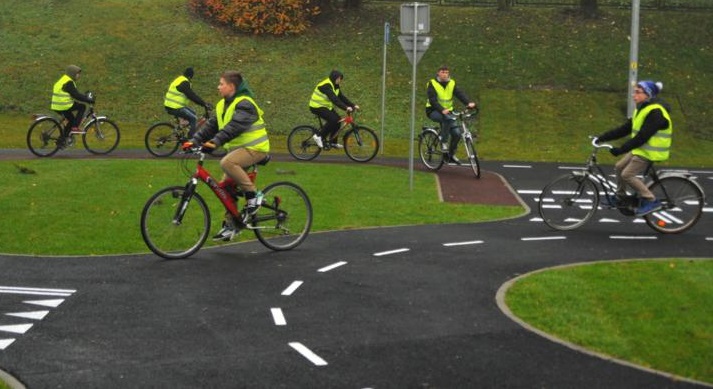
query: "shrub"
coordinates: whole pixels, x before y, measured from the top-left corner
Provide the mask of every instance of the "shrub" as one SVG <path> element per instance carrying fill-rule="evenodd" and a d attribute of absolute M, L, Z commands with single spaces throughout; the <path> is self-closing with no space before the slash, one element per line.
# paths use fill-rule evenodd
<path fill-rule="evenodd" d="M 221 24 L 231 26 L 240 31 L 256 34 L 266 34 L 279 35 L 298 34 L 307 30 L 311 24 L 311 18 L 320 13 L 320 8 L 311 4 L 312 0 L 189 0 L 188 5 L 191 10 L 197 14 Z"/>

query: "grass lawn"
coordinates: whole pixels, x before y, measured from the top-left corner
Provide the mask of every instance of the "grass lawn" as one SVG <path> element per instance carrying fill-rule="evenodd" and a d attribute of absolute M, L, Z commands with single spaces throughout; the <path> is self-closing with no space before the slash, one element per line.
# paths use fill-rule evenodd
<path fill-rule="evenodd" d="M 532 326 L 563 340 L 618 359 L 629 361 L 642 366 L 713 384 L 713 287 L 713 260 L 664 259 L 598 263 L 563 267 L 530 274 L 518 279 L 507 291 L 505 301 L 515 315 Z"/>

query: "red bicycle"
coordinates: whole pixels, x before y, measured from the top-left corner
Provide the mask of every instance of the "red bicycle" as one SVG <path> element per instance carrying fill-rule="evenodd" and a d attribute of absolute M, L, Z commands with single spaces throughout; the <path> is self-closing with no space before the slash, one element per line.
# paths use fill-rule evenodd
<path fill-rule="evenodd" d="M 222 182 L 216 181 L 203 166 L 206 155 L 198 146 L 186 151 L 187 156 L 198 156 L 197 168 L 192 173 L 187 166 L 188 158 L 182 159 L 183 168 L 191 177 L 184 186 L 172 186 L 162 189 L 150 197 L 142 211 L 140 225 L 143 240 L 153 253 L 167 259 L 176 259 L 189 257 L 200 249 L 207 239 L 211 226 L 210 211 L 202 195 L 196 191 L 200 181 L 204 182 L 223 205 L 233 224 L 240 230 L 252 230 L 258 240 L 267 247 L 277 251 L 290 250 L 303 242 L 310 232 L 313 217 L 311 202 L 303 189 L 291 182 L 275 182 L 262 189 L 262 203 L 255 214 L 246 217 L 237 207 L 238 197 L 245 197 L 232 180 L 228 179 Z M 269 157 L 247 169 L 251 180 L 255 182 L 258 171 L 258 165 L 266 165 L 269 161 Z"/>

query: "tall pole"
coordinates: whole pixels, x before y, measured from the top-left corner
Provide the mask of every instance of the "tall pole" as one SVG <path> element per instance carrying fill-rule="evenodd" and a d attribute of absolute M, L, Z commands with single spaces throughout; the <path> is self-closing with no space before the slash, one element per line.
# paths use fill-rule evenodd
<path fill-rule="evenodd" d="M 418 25 L 418 3 L 414 3 L 413 44 L 412 76 L 411 117 L 410 142 L 409 175 L 409 186 L 410 190 L 413 190 L 413 180 L 414 172 L 413 174 L 415 131 L 415 113 L 416 85 L 417 63 Z"/>
<path fill-rule="evenodd" d="M 382 90 L 381 113 L 381 139 L 380 146 L 382 156 L 384 153 L 384 139 L 385 117 L 385 112 L 386 78 L 387 54 L 387 47 L 389 43 L 390 35 L 390 25 L 387 21 L 384 26 L 384 45 L 383 52 L 382 75 Z"/>
<path fill-rule="evenodd" d="M 639 22 L 640 18 L 640 0 L 633 0 L 632 3 L 631 39 L 630 46 L 630 64 L 629 75 L 627 115 L 628 118 L 632 118 L 635 107 L 635 103 L 633 100 L 633 93 L 638 77 L 638 63 L 639 41 L 639 32 L 640 26 Z"/>

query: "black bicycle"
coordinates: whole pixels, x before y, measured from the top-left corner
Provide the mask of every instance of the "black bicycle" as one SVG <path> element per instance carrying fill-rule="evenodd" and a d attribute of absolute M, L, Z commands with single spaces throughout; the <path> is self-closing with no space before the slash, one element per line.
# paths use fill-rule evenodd
<path fill-rule="evenodd" d="M 439 133 L 439 128 L 429 125 L 423 127 L 421 133 L 418 138 L 418 146 L 420 158 L 426 167 L 431 170 L 437 171 L 446 163 L 446 159 L 448 152 L 448 145 L 443 143 Z M 477 109 L 469 110 L 467 109 L 463 111 L 454 111 L 449 115 L 449 119 L 456 122 L 460 129 L 462 142 L 464 147 L 467 160 L 473 171 L 476 178 L 481 178 L 480 164 L 475 144 L 477 137 L 477 132 L 469 128 L 479 111 Z"/>
<path fill-rule="evenodd" d="M 321 132 L 319 132 L 323 125 L 322 119 L 315 115 L 318 120 L 318 127 L 311 125 L 300 125 L 292 129 L 288 137 L 288 151 L 295 159 L 307 161 L 316 158 L 322 151 L 326 151 L 343 148 L 347 156 L 352 160 L 358 162 L 367 162 L 373 159 L 377 154 L 379 147 L 379 140 L 374 130 L 364 125 L 357 124 L 356 119 L 356 111 L 348 111 L 346 116 L 342 118 L 340 127 L 336 135 L 343 133 L 342 141 L 344 145 L 331 144 L 328 139 L 323 139 L 323 147 L 319 147 L 313 137 Z"/>
<path fill-rule="evenodd" d="M 185 119 L 174 116 L 173 123 L 166 121 L 153 124 L 146 132 L 144 141 L 146 149 L 153 155 L 157 157 L 167 157 L 173 155 L 184 142 L 188 141 L 189 129 L 189 122 Z M 196 127 L 196 131 L 200 130 L 206 122 L 209 115 L 209 111 L 205 111 L 204 115 L 198 120 Z M 216 157 L 222 157 L 228 153 L 222 146 L 210 154 Z"/>
<path fill-rule="evenodd" d="M 550 227 L 557 230 L 570 230 L 580 227 L 590 220 L 599 208 L 615 209 L 627 216 L 635 216 L 636 209 L 639 205 L 639 199 L 632 194 L 620 199 L 616 195 L 616 184 L 609 181 L 597 161 L 597 150 L 613 148 L 611 144 L 599 144 L 596 137 L 591 137 L 593 149 L 584 167 L 580 170 L 575 170 L 554 180 L 542 190 L 538 204 L 539 213 L 545 223 Z M 701 217 L 705 201 L 705 195 L 701 186 L 697 183 L 689 172 L 674 170 L 657 171 L 651 164 L 643 175 L 648 178 L 648 187 L 662 204 L 662 209 L 643 216 L 647 225 L 660 233 L 681 233 L 693 227 Z"/>
<path fill-rule="evenodd" d="M 117 147 L 120 139 L 120 132 L 118 126 L 106 117 L 97 115 L 94 109 L 93 102 L 82 119 L 78 131 L 72 131 L 67 134 L 63 134 L 67 122 L 64 118 L 58 119 L 52 115 L 44 114 L 36 114 L 32 123 L 28 130 L 26 141 L 29 149 L 32 153 L 40 157 L 50 157 L 62 149 L 73 147 L 76 143 L 75 136 L 81 135 L 84 148 L 91 153 L 101 155 L 110 153 Z M 92 96 L 90 91 L 87 96 Z"/>

